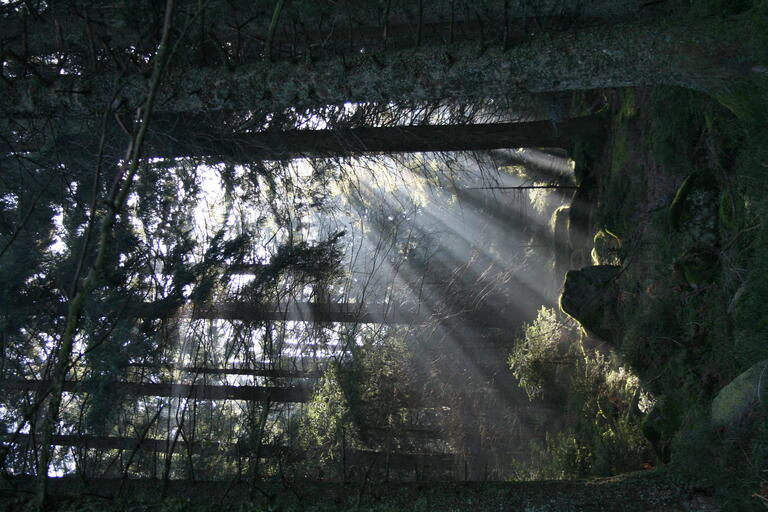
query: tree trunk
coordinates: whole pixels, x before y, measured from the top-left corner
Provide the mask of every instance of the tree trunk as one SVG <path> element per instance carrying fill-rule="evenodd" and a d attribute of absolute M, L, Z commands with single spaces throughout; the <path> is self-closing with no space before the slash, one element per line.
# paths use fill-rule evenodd
<path fill-rule="evenodd" d="M 321 130 L 295 130 L 246 133 L 217 133 L 215 128 L 194 127 L 190 128 L 183 126 L 172 131 L 153 131 L 142 154 L 148 158 L 208 157 L 225 159 L 229 162 L 252 162 L 258 160 L 286 160 L 303 157 L 312 158 L 328 158 L 377 153 L 399 153 L 457 151 L 470 151 L 508 148 L 553 147 L 569 148 L 578 138 L 597 134 L 603 123 L 598 117 L 585 116 L 557 122 L 551 121 L 455 125 L 430 125 L 387 127 L 340 128 Z M 94 144 L 89 134 L 56 141 L 58 146 L 74 145 L 79 148 L 86 148 Z M 16 145 L 14 151 L 35 151 L 35 147 Z"/>
<path fill-rule="evenodd" d="M 439 311 L 433 311 L 426 305 L 409 307 L 384 304 L 339 303 L 331 302 L 301 302 L 256 304 L 241 302 L 218 303 L 199 305 L 190 305 L 169 309 L 160 302 L 156 303 L 148 302 L 132 307 L 127 307 L 118 313 L 124 317 L 134 317 L 150 319 L 171 318 L 237 320 L 252 322 L 275 321 L 298 321 L 328 323 L 361 323 L 414 325 L 436 323 L 447 325 L 462 325 L 475 328 L 497 328 L 516 329 L 526 322 L 530 322 L 536 317 L 538 305 L 524 298 L 531 292 L 522 286 L 519 291 L 521 299 L 507 304 L 495 304 L 499 307 L 481 307 L 473 309 L 451 309 L 450 305 L 440 307 Z M 59 313 L 64 314 L 64 310 L 59 306 Z"/>
<path fill-rule="evenodd" d="M 150 303 L 145 304 L 136 314 L 145 318 L 164 318 L 171 317 L 199 319 L 217 319 L 251 321 L 295 321 L 400 324 L 424 324 L 432 322 L 467 325 L 472 327 L 519 328 L 523 323 L 532 321 L 536 315 L 537 306 L 521 300 L 522 304 L 510 304 L 503 310 L 487 308 L 470 311 L 451 311 L 445 316 L 413 308 L 401 307 L 384 304 L 326 303 L 295 302 L 284 304 L 269 304 L 225 303 L 186 307 L 172 313 L 156 313 L 156 308 Z"/>
<path fill-rule="evenodd" d="M 660 472 L 646 472 L 589 480 L 524 482 L 452 482 L 372 483 L 361 501 L 362 506 L 379 507 L 390 502 L 396 510 L 531 510 L 570 512 L 625 512 L 716 511 L 721 509 L 716 502 L 703 491 L 684 487 L 668 474 Z M 289 499 L 292 493 L 286 491 L 287 484 L 301 497 L 310 497 L 314 507 L 336 509 L 349 497 L 359 494 L 360 482 L 347 484 L 303 481 L 263 484 L 266 495 L 274 493 Z M 233 508 L 240 502 L 247 500 L 248 484 L 244 482 L 225 485 L 221 482 L 194 482 L 177 480 L 169 482 L 169 496 L 186 498 L 196 503 L 210 503 L 224 498 L 225 489 L 227 499 L 233 501 Z M 63 494 L 95 492 L 104 496 L 113 496 L 120 483 L 120 479 L 93 479 L 85 482 L 75 477 L 51 479 L 50 488 L 53 494 Z M 156 502 L 161 482 L 146 479 L 126 481 L 125 490 L 137 500 Z M 24 490 L 29 484 L 29 479 L 24 477 L 10 477 L 14 486 Z M 297 504 L 296 509 L 303 509 L 306 504 Z"/>
<path fill-rule="evenodd" d="M 510 6 L 503 0 L 432 0 L 419 7 L 416 2 L 395 2 L 385 20 L 382 2 L 355 0 L 353 10 L 339 2 L 293 1 L 286 5 L 271 39 L 268 30 L 275 5 L 269 2 L 235 5 L 225 2 L 207 2 L 201 16 L 196 2 L 188 3 L 188 16 L 198 16 L 198 30 L 187 30 L 186 39 L 176 53 L 185 61 L 193 59 L 203 64 L 235 62 L 264 58 L 266 40 L 272 40 L 272 58 L 282 60 L 310 56 L 314 59 L 359 53 L 361 49 L 399 49 L 464 42 L 481 42 L 485 45 L 520 43 L 536 32 L 589 26 L 598 23 L 636 18 L 641 12 L 641 0 L 599 0 L 586 3 L 580 0 L 537 2 L 535 6 L 518 5 Z M 0 18 L 0 34 L 4 35 L 3 48 L 7 56 L 38 57 L 65 53 L 86 67 L 98 51 L 108 46 L 114 53 L 126 52 L 130 48 L 142 53 L 152 53 L 155 43 L 157 18 L 145 12 L 143 22 L 132 4 L 125 4 L 131 11 L 120 12 L 124 7 L 113 5 L 94 5 L 86 9 L 77 9 L 66 2 L 50 6 L 39 16 Z"/>
<path fill-rule="evenodd" d="M 195 113 L 210 111 L 247 111 L 258 109 L 269 111 L 355 102 L 423 101 L 503 97 L 523 93 L 666 84 L 711 91 L 724 87 L 755 64 L 755 58 L 748 49 L 743 35 L 763 30 L 757 16 L 658 21 L 621 24 L 548 34 L 507 50 L 499 46 L 480 49 L 469 44 L 388 52 L 365 52 L 353 57 L 314 62 L 253 62 L 233 70 L 199 67 L 169 69 L 156 108 L 161 112 Z M 91 76 L 59 75 L 46 83 L 37 78 L 0 81 L 0 106 L 5 116 L 19 117 L 49 114 L 71 115 L 100 113 L 107 105 L 135 108 L 142 103 L 146 89 L 146 77 L 137 74 L 120 77 L 109 72 Z M 121 84 L 117 96 L 113 95 L 115 84 Z"/>
<path fill-rule="evenodd" d="M 52 444 L 56 446 L 69 446 L 84 449 L 115 450 L 134 450 L 151 451 L 163 453 L 168 451 L 171 441 L 164 439 L 140 439 L 129 437 L 101 436 L 88 435 L 53 435 Z M 183 441 L 176 441 L 176 451 L 190 450 L 192 454 L 204 456 L 244 456 L 237 447 L 225 451 L 223 443 L 213 442 L 196 442 L 189 446 Z M 1 441 L 20 445 L 33 442 L 35 437 L 27 434 L 5 434 L 0 437 Z M 287 450 L 279 445 L 262 445 L 260 455 L 265 458 L 271 458 L 279 456 Z"/>
<path fill-rule="evenodd" d="M 141 439 L 126 437 L 83 435 L 53 435 L 51 445 L 75 447 L 83 449 L 118 450 L 138 450 L 164 453 L 168 451 L 172 441 L 164 439 Z M 349 450 L 347 457 L 351 464 L 365 466 L 374 461 L 382 465 L 385 460 L 391 465 L 400 468 L 411 468 L 416 464 L 451 464 L 455 457 L 451 454 L 382 452 L 369 450 Z M 213 456 L 245 457 L 254 449 L 234 446 L 227 449 L 225 444 L 217 442 L 197 442 L 190 445 L 183 441 L 176 441 L 174 453 L 190 450 L 192 454 L 208 457 Z M 282 445 L 262 444 L 258 450 L 258 457 L 268 459 L 288 454 L 290 449 Z M 27 434 L 5 434 L 0 436 L 1 441 L 19 445 L 34 442 L 34 436 Z M 433 431 L 428 431 L 428 439 L 440 437 Z M 293 453 L 294 458 L 301 458 L 300 453 Z"/>
<path fill-rule="evenodd" d="M 224 400 L 269 401 L 284 403 L 309 401 L 311 397 L 311 388 L 301 386 L 282 387 L 215 385 L 181 384 L 173 383 L 154 383 L 120 382 L 109 382 L 110 391 L 123 396 L 144 396 L 181 397 L 205 400 Z M 51 380 L 13 379 L 5 379 L 0 382 L 0 387 L 6 390 L 37 390 L 43 388 L 48 389 L 51 385 Z M 87 392 L 91 383 L 87 381 L 79 382 L 65 381 L 62 386 L 62 391 L 69 392 Z"/>
<path fill-rule="evenodd" d="M 306 403 L 312 399 L 312 385 L 284 386 L 249 386 L 184 384 L 176 383 L 145 383 L 113 381 L 109 384 L 109 392 L 119 397 L 132 396 L 180 397 L 201 400 L 241 400 L 257 402 L 290 403 Z M 444 406 L 453 403 L 445 397 L 423 392 L 421 388 L 407 388 L 404 393 L 408 396 L 403 405 L 411 408 Z M 49 388 L 51 384 L 50 380 L 10 378 L 0 380 L 0 388 L 9 391 L 36 391 Z M 62 386 L 62 391 L 74 393 L 87 393 L 102 384 L 90 381 L 65 381 Z M 464 393 L 463 399 L 469 401 L 479 401 L 488 395 L 483 391 Z"/>
<path fill-rule="evenodd" d="M 273 367 L 266 365 L 263 367 L 247 367 L 243 365 L 222 368 L 195 366 L 180 366 L 172 364 L 165 364 L 157 365 L 141 363 L 129 363 L 128 368 L 156 369 L 160 368 L 164 370 L 174 371 L 178 371 L 190 374 L 239 375 L 258 376 L 270 378 L 318 378 L 322 373 L 317 364 L 313 365 L 313 369 L 290 368 L 287 364 L 285 367 Z"/>

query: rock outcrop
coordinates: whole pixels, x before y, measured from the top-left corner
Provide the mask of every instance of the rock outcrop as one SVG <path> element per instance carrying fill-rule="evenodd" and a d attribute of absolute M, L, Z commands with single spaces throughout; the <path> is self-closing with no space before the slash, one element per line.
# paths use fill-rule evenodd
<path fill-rule="evenodd" d="M 616 280 L 620 274 L 621 267 L 609 265 L 586 266 L 579 270 L 570 270 L 566 275 L 560 300 L 560 305 L 563 311 L 578 321 L 588 333 L 609 343 L 613 343 L 620 326 L 618 320 L 617 308 L 618 288 Z"/>
<path fill-rule="evenodd" d="M 621 246 L 621 241 L 612 233 L 605 229 L 600 229 L 593 238 L 592 261 L 593 265 L 611 265 L 616 266 L 621 264 L 623 257 Z"/>
<path fill-rule="evenodd" d="M 713 400 L 711 408 L 711 420 L 714 427 L 719 428 L 726 428 L 740 421 L 749 410 L 759 401 L 768 399 L 768 358 L 757 363 L 737 377 L 724 387 Z"/>

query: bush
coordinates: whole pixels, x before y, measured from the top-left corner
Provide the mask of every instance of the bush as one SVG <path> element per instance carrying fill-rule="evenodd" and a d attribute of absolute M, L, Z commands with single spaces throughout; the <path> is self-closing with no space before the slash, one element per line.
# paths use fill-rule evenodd
<path fill-rule="evenodd" d="M 536 320 L 525 329 L 524 337 L 517 341 L 515 349 L 508 361 L 512 370 L 531 398 L 552 394 L 552 389 L 558 390 L 550 399 L 556 399 L 564 413 L 564 429 L 555 435 L 547 435 L 544 444 L 534 447 L 530 463 L 518 469 L 518 477 L 524 479 L 560 479 L 593 476 L 606 476 L 638 469 L 652 458 L 652 452 L 639 427 L 644 414 L 653 404 L 652 398 L 641 390 L 638 378 L 621 365 L 615 353 L 590 344 L 581 333 L 575 321 L 558 311 L 542 308 Z"/>

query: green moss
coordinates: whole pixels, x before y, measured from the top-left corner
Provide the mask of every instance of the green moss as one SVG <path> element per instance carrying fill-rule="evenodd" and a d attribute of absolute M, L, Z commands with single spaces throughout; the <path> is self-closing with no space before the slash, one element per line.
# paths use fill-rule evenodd
<path fill-rule="evenodd" d="M 628 144 L 628 135 L 626 129 L 619 128 L 614 132 L 614 136 L 612 150 L 612 158 L 611 173 L 612 177 L 616 178 L 620 177 L 622 171 L 629 160 L 630 152 Z"/>
<path fill-rule="evenodd" d="M 595 235 L 593 239 L 593 245 L 592 256 L 593 264 L 598 265 L 620 265 L 623 258 L 621 248 L 621 240 L 608 230 L 601 229 Z"/>
<path fill-rule="evenodd" d="M 718 253 L 713 249 L 709 247 L 702 248 L 693 248 L 689 250 L 682 256 L 675 261 L 674 268 L 679 278 L 685 283 L 694 287 L 699 287 L 713 282 L 718 274 L 720 269 L 720 261 Z"/>
<path fill-rule="evenodd" d="M 748 413 L 750 408 L 768 393 L 768 359 L 759 362 L 736 378 L 720 391 L 712 403 L 711 414 L 712 423 L 716 427 L 727 427 L 741 421 L 744 415 Z"/>
<path fill-rule="evenodd" d="M 648 142 L 651 155 L 657 162 L 667 167 L 673 172 L 687 174 L 691 168 L 691 161 L 693 150 L 692 143 L 698 139 L 703 123 L 703 111 L 701 110 L 702 96 L 689 90 L 657 87 L 653 89 L 652 94 L 651 112 L 649 113 Z"/>
<path fill-rule="evenodd" d="M 730 233 L 732 275 L 740 291 L 732 299 L 731 308 L 734 314 L 734 333 L 732 352 L 742 370 L 747 368 L 756 361 L 768 357 L 768 313 L 765 303 L 768 293 L 768 206 L 765 202 L 765 192 L 768 180 L 768 147 L 765 142 L 768 135 L 768 128 L 749 134 L 736 160 L 736 168 L 739 179 L 736 185 L 743 207 L 743 218 L 738 230 Z"/>
<path fill-rule="evenodd" d="M 751 409 L 748 414 L 727 428 L 712 428 L 710 407 L 697 406 L 689 408 L 684 424 L 685 434 L 677 437 L 673 444 L 674 458 L 670 469 L 681 481 L 705 489 L 715 497 L 724 512 L 734 512 L 765 511 L 765 506 L 756 495 L 767 480 L 764 469 L 768 466 L 768 418 L 766 404 L 762 403 Z"/>
<path fill-rule="evenodd" d="M 619 121 L 624 121 L 633 117 L 636 115 L 636 94 L 634 89 L 624 89 L 619 92 L 621 101 L 619 110 L 616 115 Z"/>
<path fill-rule="evenodd" d="M 635 208 L 635 198 L 632 194 L 634 176 L 626 170 L 633 157 L 633 149 L 631 145 L 630 118 L 634 116 L 634 92 L 623 91 L 620 97 L 621 105 L 619 113 L 614 115 L 611 123 L 610 152 L 610 163 L 607 174 L 602 176 L 600 182 L 600 200 L 597 210 L 597 222 L 607 230 L 621 238 L 628 236 L 632 227 L 625 222 L 630 216 L 631 210 Z"/>

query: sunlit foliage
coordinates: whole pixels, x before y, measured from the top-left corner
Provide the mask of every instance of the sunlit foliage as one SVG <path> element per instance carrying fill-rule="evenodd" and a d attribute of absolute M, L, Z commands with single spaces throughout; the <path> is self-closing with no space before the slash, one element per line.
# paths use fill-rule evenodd
<path fill-rule="evenodd" d="M 617 355 L 594 341 L 587 339 L 572 319 L 560 311 L 542 308 L 536 320 L 526 327 L 524 337 L 518 341 L 507 362 L 531 398 L 547 393 L 563 410 L 563 427 L 561 431 L 547 436 L 546 441 L 535 449 L 530 464 L 519 466 L 518 478 L 526 479 L 558 479 L 608 475 L 642 468 L 642 464 L 652 460 L 650 448 L 640 429 L 641 415 L 649 409 L 651 399 L 641 388 L 637 377 L 622 365 Z"/>

